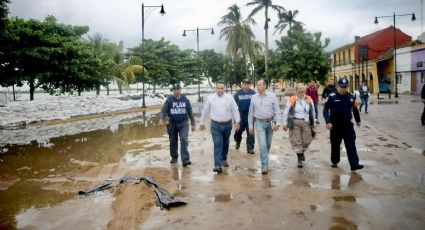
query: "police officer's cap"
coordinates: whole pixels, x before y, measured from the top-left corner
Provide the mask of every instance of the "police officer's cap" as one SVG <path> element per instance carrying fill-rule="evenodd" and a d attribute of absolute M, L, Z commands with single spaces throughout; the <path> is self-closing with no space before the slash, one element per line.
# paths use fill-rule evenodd
<path fill-rule="evenodd" d="M 252 82 L 248 79 L 243 79 L 242 83 L 252 84 L 250 83 Z"/>
<path fill-rule="evenodd" d="M 181 86 L 179 84 L 175 84 L 172 86 L 172 90 L 176 90 L 181 89 Z"/>
<path fill-rule="evenodd" d="M 338 80 L 338 85 L 341 87 L 348 87 L 349 82 L 348 79 L 344 78 L 342 78 Z"/>

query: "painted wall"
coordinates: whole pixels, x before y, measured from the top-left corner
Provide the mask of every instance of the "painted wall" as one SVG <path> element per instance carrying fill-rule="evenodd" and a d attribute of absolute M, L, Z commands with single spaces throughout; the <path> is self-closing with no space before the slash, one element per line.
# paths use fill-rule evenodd
<path fill-rule="evenodd" d="M 424 45 L 422 45 L 413 48 L 411 58 L 411 70 L 413 73 L 414 77 L 416 77 L 416 88 L 413 84 L 412 89 L 412 93 L 420 94 L 422 88 L 425 83 L 425 49 Z"/>

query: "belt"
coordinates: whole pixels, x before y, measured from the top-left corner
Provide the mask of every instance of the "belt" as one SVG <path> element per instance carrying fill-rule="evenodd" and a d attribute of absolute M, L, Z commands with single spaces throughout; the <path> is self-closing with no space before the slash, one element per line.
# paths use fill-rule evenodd
<path fill-rule="evenodd" d="M 293 119 L 300 120 L 304 120 L 306 119 L 299 118 L 295 118 L 295 116 Z"/>
<path fill-rule="evenodd" d="M 262 119 L 256 118 L 254 119 L 265 122 L 269 122 L 273 121 L 273 118 Z"/>
<path fill-rule="evenodd" d="M 215 123 L 223 125 L 228 124 L 232 122 L 232 120 L 224 121 L 219 121 L 211 120 L 212 123 Z"/>

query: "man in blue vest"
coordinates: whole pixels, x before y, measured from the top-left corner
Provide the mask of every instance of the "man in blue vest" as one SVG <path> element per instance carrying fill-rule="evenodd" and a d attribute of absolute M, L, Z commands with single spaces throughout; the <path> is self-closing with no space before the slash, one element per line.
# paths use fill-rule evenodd
<path fill-rule="evenodd" d="M 237 104 L 240 115 L 240 129 L 234 133 L 234 139 L 236 143 L 236 149 L 239 149 L 242 138 L 242 134 L 245 130 L 247 135 L 246 143 L 247 153 L 254 154 L 254 146 L 255 142 L 254 135 L 249 134 L 248 122 L 248 117 L 249 109 L 251 101 L 251 97 L 255 94 L 255 91 L 251 89 L 251 83 L 249 79 L 244 79 L 243 81 L 242 88 L 237 91 L 234 95 L 234 98 Z"/>
<path fill-rule="evenodd" d="M 176 163 L 178 158 L 178 136 L 180 136 L 181 149 L 180 147 L 182 164 L 185 167 L 191 164 L 190 158 L 188 150 L 188 131 L 189 133 L 188 119 L 190 119 L 192 127 L 192 131 L 195 131 L 195 121 L 192 112 L 192 108 L 189 99 L 185 96 L 181 94 L 181 86 L 177 84 L 172 86 L 173 95 L 168 97 L 160 112 L 160 120 L 159 124 L 161 127 L 165 124 L 163 120 L 165 115 L 168 115 L 169 119 L 169 124 L 167 124 L 167 131 L 169 135 L 170 147 L 170 153 L 171 159 L 170 163 Z"/>

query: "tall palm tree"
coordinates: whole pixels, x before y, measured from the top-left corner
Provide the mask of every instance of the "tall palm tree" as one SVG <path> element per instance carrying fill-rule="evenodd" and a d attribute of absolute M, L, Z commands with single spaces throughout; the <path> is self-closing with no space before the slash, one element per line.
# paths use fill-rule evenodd
<path fill-rule="evenodd" d="M 295 18 L 297 16 L 298 12 L 298 10 L 293 11 L 289 10 L 288 12 L 282 11 L 284 12 L 279 12 L 278 15 L 279 20 L 275 27 L 276 30 L 275 30 L 274 34 L 279 31 L 280 34 L 288 25 L 290 30 L 292 29 L 292 25 L 297 26 L 301 26 L 303 23 L 299 21 L 296 21 Z"/>
<path fill-rule="evenodd" d="M 264 44 L 258 41 L 252 40 L 246 45 L 246 46 L 242 48 L 243 56 L 246 63 L 246 75 L 248 78 L 249 74 L 249 68 L 251 68 L 251 74 L 252 72 L 251 80 L 256 81 L 254 77 L 254 69 L 253 69 L 255 61 L 262 55 L 262 50 L 264 46 Z"/>
<path fill-rule="evenodd" d="M 241 14 L 240 9 L 236 4 L 234 4 L 228 8 L 229 13 L 221 17 L 221 21 L 217 24 L 220 25 L 225 26 L 220 32 L 220 39 L 224 37 L 228 41 L 227 45 L 226 50 L 231 57 L 233 62 L 236 60 L 238 52 L 244 47 L 248 47 L 248 44 L 253 41 L 255 37 L 251 29 L 251 24 L 255 25 L 256 23 L 254 19 L 250 17 L 244 20 Z"/>
<path fill-rule="evenodd" d="M 284 7 L 278 5 L 274 5 L 271 0 L 252 0 L 251 2 L 247 3 L 247 6 L 255 6 L 255 8 L 250 12 L 249 17 L 253 16 L 263 9 L 265 10 L 265 23 L 264 27 L 265 31 L 265 76 L 268 77 L 268 73 L 267 75 L 268 69 L 268 27 L 269 29 L 268 23 L 270 20 L 268 13 L 269 9 L 270 8 L 279 12 L 285 11 Z"/>

